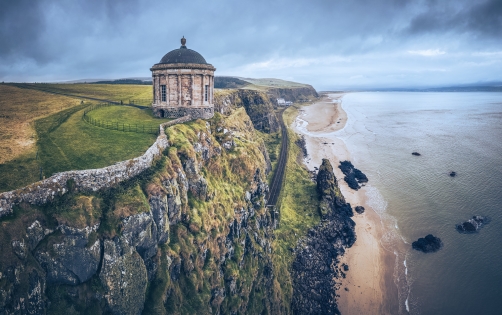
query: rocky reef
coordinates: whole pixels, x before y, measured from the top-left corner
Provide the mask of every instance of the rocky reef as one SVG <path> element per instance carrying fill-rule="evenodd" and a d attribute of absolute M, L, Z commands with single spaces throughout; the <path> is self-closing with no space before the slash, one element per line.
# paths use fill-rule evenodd
<path fill-rule="evenodd" d="M 470 234 L 478 232 L 480 229 L 482 227 L 490 222 L 490 219 L 487 217 L 477 215 L 475 216 L 474 216 L 470 219 L 462 223 L 458 224 L 455 225 L 456 230 L 460 233 L 466 234 Z"/>
<path fill-rule="evenodd" d="M 344 173 L 345 176 L 344 179 L 351 189 L 357 190 L 362 186 L 358 185 L 369 182 L 367 176 L 358 169 L 355 168 L 350 161 L 341 161 L 339 166 L 340 170 Z"/>
<path fill-rule="evenodd" d="M 338 269 L 339 257 L 344 254 L 346 248 L 351 247 L 356 239 L 354 222 L 351 218 L 353 214 L 350 204 L 346 203 L 344 198 L 339 189 L 338 183 L 329 160 L 323 159 L 317 177 L 317 188 L 320 198 L 320 211 L 322 218 L 322 222 L 308 231 L 308 235 L 300 240 L 295 250 L 296 255 L 292 267 L 293 290 L 292 305 L 293 314 L 340 314 L 337 306 L 335 286 L 337 278 L 341 276 L 342 271 Z"/>
<path fill-rule="evenodd" d="M 412 247 L 413 249 L 427 253 L 435 252 L 442 248 L 443 244 L 440 238 L 436 237 L 431 234 L 429 234 L 423 238 L 420 238 L 412 243 Z"/>

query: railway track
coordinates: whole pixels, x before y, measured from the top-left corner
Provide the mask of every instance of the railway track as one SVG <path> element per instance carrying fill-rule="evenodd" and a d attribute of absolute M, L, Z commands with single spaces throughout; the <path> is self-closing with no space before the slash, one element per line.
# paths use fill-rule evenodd
<path fill-rule="evenodd" d="M 281 134 L 282 138 L 279 159 L 277 165 L 276 170 L 273 176 L 269 192 L 267 199 L 267 206 L 275 206 L 278 200 L 281 191 L 284 178 L 285 174 L 288 154 L 288 143 L 289 145 L 288 136 L 288 132 L 283 120 L 283 115 L 284 109 L 279 114 L 279 120 L 281 127 Z"/>

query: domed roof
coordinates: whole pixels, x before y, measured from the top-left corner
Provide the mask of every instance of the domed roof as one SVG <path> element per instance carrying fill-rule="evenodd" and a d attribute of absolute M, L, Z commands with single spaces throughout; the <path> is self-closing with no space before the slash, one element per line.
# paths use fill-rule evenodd
<path fill-rule="evenodd" d="M 186 63 L 207 64 L 206 60 L 197 52 L 186 47 L 186 39 L 183 37 L 181 40 L 182 46 L 178 49 L 173 50 L 169 52 L 163 57 L 159 63 L 163 64 Z"/>

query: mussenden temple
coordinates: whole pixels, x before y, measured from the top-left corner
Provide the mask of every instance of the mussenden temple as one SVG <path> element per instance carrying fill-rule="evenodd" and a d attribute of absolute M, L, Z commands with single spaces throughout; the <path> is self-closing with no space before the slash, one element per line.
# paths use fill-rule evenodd
<path fill-rule="evenodd" d="M 186 40 L 183 36 L 181 40 L 181 47 L 167 53 L 161 60 L 150 69 L 152 71 L 153 93 L 153 101 L 152 105 L 154 115 L 158 117 L 176 118 L 189 115 L 194 119 L 200 118 L 207 119 L 213 117 L 214 113 L 213 95 L 214 83 L 214 73 L 216 69 L 210 64 L 197 52 L 186 47 Z"/>

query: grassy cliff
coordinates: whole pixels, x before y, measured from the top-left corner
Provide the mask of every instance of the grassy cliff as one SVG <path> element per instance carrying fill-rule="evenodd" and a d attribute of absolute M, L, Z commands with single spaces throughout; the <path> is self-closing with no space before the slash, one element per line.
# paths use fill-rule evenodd
<path fill-rule="evenodd" d="M 166 132 L 171 145 L 153 168 L 138 177 L 99 193 L 69 193 L 44 206 L 37 207 L 24 204 L 16 208 L 13 216 L 0 220 L 2 227 L 0 269 L 1 311 L 11 311 L 20 303 L 27 308 L 29 299 L 34 311 L 42 309 L 42 305 L 50 305 L 48 311 L 55 314 L 122 312 L 127 310 L 161 314 L 226 313 L 276 313 L 280 302 L 272 296 L 273 268 L 271 256 L 271 237 L 275 220 L 263 201 L 268 188 L 265 182 L 267 161 L 263 153 L 264 143 L 256 133 L 244 109 L 238 109 L 227 117 L 218 114 L 208 122 L 200 120 L 167 128 Z M 85 272 L 74 268 L 82 262 L 92 270 Z M 125 282 L 129 284 L 126 292 L 119 289 Z M 43 231 L 37 234 L 32 230 L 38 227 Z M 38 294 L 29 296 L 33 290 L 37 290 Z"/>
<path fill-rule="evenodd" d="M 293 289 L 291 266 L 296 255 L 294 250 L 299 239 L 320 220 L 316 187 L 301 162 L 301 149 L 296 145 L 297 135 L 289 129 L 290 149 L 284 186 L 277 212 L 265 206 L 267 172 L 277 159 L 281 133 L 268 130 L 257 131 L 257 117 L 271 117 L 276 114 L 266 92 L 253 90 L 222 90 L 220 97 L 233 99 L 226 114 L 216 113 L 215 117 L 207 121 L 199 120 L 170 127 L 166 132 L 170 145 L 152 168 L 133 179 L 99 192 L 74 193 L 71 181 L 66 184 L 70 192 L 43 206 L 23 204 L 15 208 L 14 215 L 1 219 L 0 254 L 0 313 L 22 308 L 26 313 L 77 314 L 130 313 L 161 314 L 290 314 Z M 41 119 L 34 124 L 39 136 L 40 160 L 36 160 L 48 172 L 77 167 L 95 167 L 142 153 L 153 140 L 150 135 L 112 131 L 88 124 L 80 118 L 86 104 L 77 105 Z M 152 123 L 157 121 L 138 109 L 121 107 L 105 107 L 89 113 L 96 119 L 104 119 L 110 115 Z M 290 107 L 283 114 L 287 126 L 292 123 L 298 109 Z"/>

